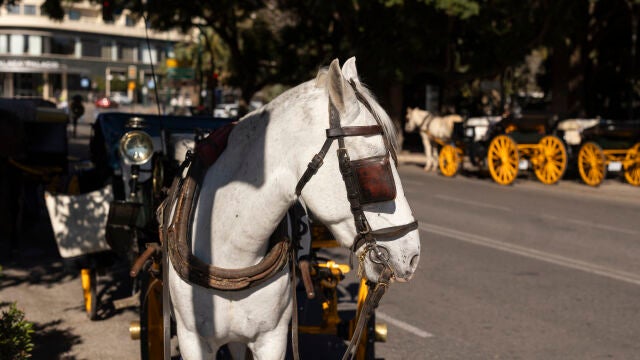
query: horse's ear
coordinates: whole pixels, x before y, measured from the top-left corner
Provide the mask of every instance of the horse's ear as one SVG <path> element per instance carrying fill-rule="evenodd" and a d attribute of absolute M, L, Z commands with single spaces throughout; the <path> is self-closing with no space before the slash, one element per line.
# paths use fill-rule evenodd
<path fill-rule="evenodd" d="M 342 117 L 345 121 L 351 118 L 347 113 L 359 109 L 357 105 L 357 98 L 355 97 L 355 93 L 343 76 L 337 58 L 331 62 L 329 69 L 327 81 L 329 96 L 336 109 L 342 114 L 347 115 Z"/>
<path fill-rule="evenodd" d="M 343 64 L 342 71 L 344 78 L 348 80 L 353 79 L 354 81 L 358 81 L 358 75 L 356 65 L 356 59 L 355 57 L 351 57 Z"/>
<path fill-rule="evenodd" d="M 317 74 L 316 78 L 315 79 L 315 85 L 317 88 L 321 88 L 325 87 L 326 83 L 327 73 L 327 69 L 320 69 Z"/>

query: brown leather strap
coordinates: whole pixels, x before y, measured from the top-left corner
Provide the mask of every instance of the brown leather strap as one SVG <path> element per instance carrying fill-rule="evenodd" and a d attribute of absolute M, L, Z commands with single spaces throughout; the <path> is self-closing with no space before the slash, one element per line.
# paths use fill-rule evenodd
<path fill-rule="evenodd" d="M 358 317 L 355 329 L 347 349 L 344 354 L 342 360 L 354 359 L 357 352 L 355 350 L 360 342 L 362 333 L 375 308 L 377 308 L 381 299 L 388 287 L 389 281 L 392 275 L 392 271 L 387 267 L 381 272 L 378 282 L 372 291 L 369 291 L 363 307 Z"/>
<path fill-rule="evenodd" d="M 404 225 L 395 226 L 381 229 L 369 232 L 366 236 L 362 236 L 358 235 L 355 240 L 352 249 L 353 253 L 356 251 L 367 242 L 372 239 L 383 241 L 396 239 L 403 236 L 412 231 L 418 229 L 418 224 L 416 220 L 412 222 Z"/>
<path fill-rule="evenodd" d="M 301 274 L 306 295 L 308 299 L 315 299 L 315 290 L 312 279 L 311 274 L 311 265 L 309 260 L 298 260 L 298 264 Z"/>
<path fill-rule="evenodd" d="M 352 126 L 331 128 L 326 130 L 326 134 L 327 138 L 333 138 L 353 136 L 364 136 L 379 135 L 384 134 L 381 126 L 377 125 L 372 125 L 370 126 Z"/>
<path fill-rule="evenodd" d="M 155 243 L 150 243 L 146 249 L 135 261 L 130 271 L 130 276 L 135 278 L 143 267 L 145 263 L 152 255 L 160 253 L 161 249 L 159 245 Z"/>
<path fill-rule="evenodd" d="M 371 105 L 358 89 L 354 80 L 350 79 L 349 83 L 354 91 L 357 99 L 363 104 L 372 115 L 378 124 L 382 127 L 383 125 L 382 121 L 379 116 L 374 110 Z M 383 138 L 385 145 L 390 153 L 395 163 L 398 167 L 398 161 L 397 157 L 396 150 L 391 144 L 386 134 L 384 134 Z"/>
<path fill-rule="evenodd" d="M 293 309 L 292 314 L 292 326 L 291 330 L 292 350 L 294 360 L 300 360 L 299 351 L 299 339 L 298 316 L 297 293 L 297 281 L 295 261 L 297 256 L 295 251 L 291 251 L 290 254 L 291 287 L 292 295 L 292 305 Z"/>

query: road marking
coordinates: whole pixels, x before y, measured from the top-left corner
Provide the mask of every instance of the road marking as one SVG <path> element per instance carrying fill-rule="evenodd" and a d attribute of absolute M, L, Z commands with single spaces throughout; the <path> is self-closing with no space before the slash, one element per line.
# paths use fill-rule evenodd
<path fill-rule="evenodd" d="M 582 226 L 596 228 L 608 231 L 618 232 L 630 235 L 636 235 L 640 234 L 640 232 L 634 230 L 616 227 L 602 224 L 594 223 L 589 222 L 575 219 L 571 219 L 561 218 L 549 215 L 543 214 L 539 214 L 540 217 L 555 221 L 572 223 L 577 224 Z"/>
<path fill-rule="evenodd" d="M 467 233 L 423 222 L 420 222 L 420 229 L 424 231 L 433 233 L 452 238 L 477 245 L 488 247 L 498 250 L 515 254 L 565 267 L 583 271 L 589 273 L 598 275 L 640 286 L 640 277 L 639 275 L 577 260 L 516 245 L 494 240 L 481 236 Z"/>
<path fill-rule="evenodd" d="M 460 199 L 454 197 L 443 195 L 436 195 L 435 198 L 438 198 L 442 200 L 461 203 L 463 204 L 493 209 L 500 210 L 508 212 L 512 211 L 510 208 L 506 207 L 488 204 L 480 202 L 473 201 Z"/>
<path fill-rule="evenodd" d="M 391 316 L 376 310 L 375 315 L 377 319 L 380 319 L 392 325 L 415 335 L 422 338 L 429 338 L 435 336 L 430 333 L 418 328 L 403 321 L 397 319 Z"/>

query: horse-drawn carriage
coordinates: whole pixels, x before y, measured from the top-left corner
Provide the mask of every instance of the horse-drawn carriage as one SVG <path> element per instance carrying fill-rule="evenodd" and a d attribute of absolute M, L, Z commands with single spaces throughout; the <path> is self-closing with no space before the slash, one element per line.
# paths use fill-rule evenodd
<path fill-rule="evenodd" d="M 456 124 L 451 143 L 442 143 L 439 158 L 439 167 L 442 174 L 446 176 L 455 176 L 462 165 L 464 157 L 468 156 L 471 163 L 475 166 L 481 168 L 487 167 L 494 181 L 502 185 L 508 185 L 514 182 L 520 170 L 532 169 L 537 179 L 545 184 L 553 184 L 559 181 L 563 176 L 567 166 L 567 151 L 564 143 L 555 133 L 555 120 L 547 114 L 535 113 L 524 113 L 518 116 L 509 116 L 498 121 L 480 118 L 471 118 L 463 123 Z M 482 131 L 484 135 L 478 136 L 478 131 Z"/>
<path fill-rule="evenodd" d="M 55 192 L 77 192 L 77 181 L 73 181 L 68 159 L 67 115 L 64 111 L 56 109 L 55 104 L 39 98 L 26 99 L 0 99 L 0 195 L 2 202 L 0 209 L 1 227 L 0 236 L 5 242 L 2 251 L 3 255 L 9 255 L 19 247 L 18 238 L 23 232 L 25 218 L 39 215 L 44 191 Z M 30 212 L 32 216 L 24 215 Z"/>
<path fill-rule="evenodd" d="M 601 119 L 597 124 L 582 131 L 582 140 L 576 161 L 581 178 L 589 186 L 599 186 L 607 176 L 607 172 L 621 172 L 628 183 L 635 186 L 640 186 L 640 120 L 615 120 Z"/>
<path fill-rule="evenodd" d="M 322 320 L 313 324 L 300 323 L 299 331 L 314 334 L 333 334 L 352 339 L 343 358 L 374 359 L 373 342 L 376 338 L 373 312 L 391 281 L 408 282 L 418 265 L 420 247 L 417 226 L 404 196 L 396 169 L 395 147 L 392 122 L 359 81 L 353 58 L 341 70 L 336 60 L 315 79 L 290 90 L 263 107 L 249 114 L 236 124 L 222 127 L 203 139 L 175 170 L 173 179 L 167 177 L 159 183 L 172 183 L 157 211 L 159 245 L 149 245 L 132 267 L 132 276 L 138 276 L 146 270 L 151 276 L 141 295 L 141 322 L 131 325 L 132 334 L 141 339 L 142 356 L 146 359 L 168 358 L 171 354 L 170 338 L 176 332 L 182 359 L 212 357 L 224 344 L 234 358 L 243 359 L 247 349 L 260 359 L 283 359 L 287 350 L 287 332 L 292 334 L 293 357 L 297 358 L 298 311 L 296 291 L 300 275 L 306 296 L 317 301 Z M 338 245 L 349 248 L 358 265 L 357 319 L 343 319 L 338 312 L 339 284 L 351 267 L 319 256 L 319 250 Z M 137 141 L 131 146 L 120 146 L 133 157 L 150 141 Z M 326 156 L 335 151 L 338 156 Z"/>

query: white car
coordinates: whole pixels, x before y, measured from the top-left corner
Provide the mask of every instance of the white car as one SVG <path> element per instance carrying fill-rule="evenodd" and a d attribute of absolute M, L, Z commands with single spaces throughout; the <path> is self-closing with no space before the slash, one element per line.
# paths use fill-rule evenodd
<path fill-rule="evenodd" d="M 221 103 L 223 104 L 218 104 L 214 110 L 213 115 L 214 117 L 219 118 L 234 118 L 238 116 L 238 104 L 236 103 Z"/>
<path fill-rule="evenodd" d="M 122 92 L 112 92 L 110 97 L 111 99 L 119 104 L 124 105 L 128 105 L 132 104 L 132 100 L 126 93 Z"/>

